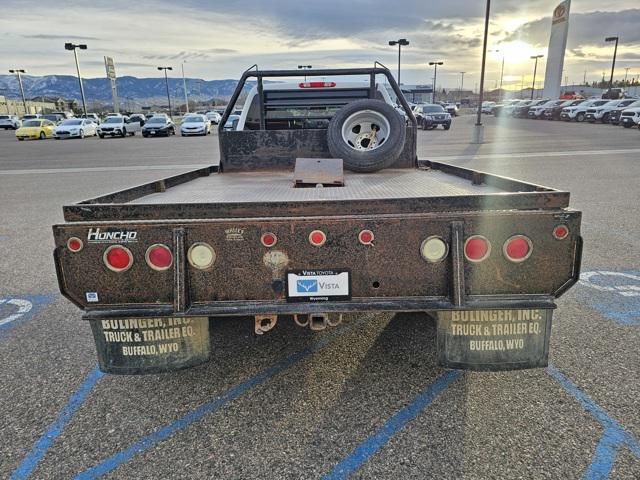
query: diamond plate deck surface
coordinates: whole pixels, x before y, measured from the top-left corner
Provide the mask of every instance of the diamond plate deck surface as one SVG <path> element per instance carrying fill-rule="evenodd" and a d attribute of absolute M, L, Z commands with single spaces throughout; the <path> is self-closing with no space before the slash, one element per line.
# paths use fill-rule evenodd
<path fill-rule="evenodd" d="M 252 202 L 273 202 L 329 200 L 408 198 L 421 197 L 440 197 L 466 195 L 479 195 L 502 192 L 503 190 L 485 185 L 473 185 L 468 180 L 435 170 L 395 169 L 388 169 L 372 174 L 361 174 L 345 172 L 345 185 L 341 187 L 307 188 L 293 188 L 293 172 L 239 172 L 215 174 L 193 180 L 185 184 L 170 188 L 165 192 L 152 194 L 129 202 L 135 204 L 215 203 Z"/>

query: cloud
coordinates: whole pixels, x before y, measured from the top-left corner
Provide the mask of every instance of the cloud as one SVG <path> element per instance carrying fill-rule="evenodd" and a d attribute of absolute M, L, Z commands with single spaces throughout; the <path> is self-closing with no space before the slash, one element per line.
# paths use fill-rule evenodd
<path fill-rule="evenodd" d="M 22 38 L 34 39 L 53 40 L 58 40 L 56 39 L 65 40 L 102 40 L 98 37 L 86 36 L 62 35 L 46 34 L 32 34 L 30 35 L 21 35 Z"/>

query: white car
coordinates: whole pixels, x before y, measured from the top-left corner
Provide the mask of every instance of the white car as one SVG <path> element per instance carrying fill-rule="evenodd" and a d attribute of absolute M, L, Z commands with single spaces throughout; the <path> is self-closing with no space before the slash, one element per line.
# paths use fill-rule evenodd
<path fill-rule="evenodd" d="M 497 102 L 489 101 L 484 101 L 482 104 L 481 110 L 483 114 L 492 114 L 493 112 L 493 108 L 495 107 L 496 103 Z"/>
<path fill-rule="evenodd" d="M 136 132 L 141 132 L 142 128 L 140 121 L 132 121 L 126 116 L 118 115 L 120 116 L 109 116 L 98 126 L 97 131 L 99 137 L 102 138 L 109 136 L 113 137 L 117 136 L 124 137 L 127 135 L 134 136 Z"/>
<path fill-rule="evenodd" d="M 0 115 L 0 128 L 7 129 L 11 129 L 15 130 L 21 127 L 22 123 L 19 118 L 15 115 Z"/>
<path fill-rule="evenodd" d="M 97 133 L 97 127 L 93 121 L 89 119 L 75 118 L 64 120 L 53 129 L 53 136 L 56 140 L 68 138 L 84 138 L 87 136 L 95 136 Z"/>
<path fill-rule="evenodd" d="M 589 108 L 586 113 L 586 120 L 591 123 L 595 123 L 597 121 L 604 123 L 608 123 L 610 113 L 615 109 L 623 109 L 634 103 L 637 99 L 622 99 L 618 100 L 612 100 L 599 107 Z"/>
<path fill-rule="evenodd" d="M 620 123 L 623 127 L 628 128 L 640 125 L 640 107 L 636 107 L 634 108 L 626 109 L 622 111 L 620 118 Z"/>
<path fill-rule="evenodd" d="M 204 115 L 192 114 L 188 114 L 183 117 L 180 128 L 181 136 L 196 135 L 205 136 L 211 133 L 211 121 Z"/>
<path fill-rule="evenodd" d="M 591 108 L 599 107 L 609 102 L 609 100 L 588 100 L 575 106 L 563 108 L 560 116 L 561 120 L 568 121 L 572 121 L 583 122 L 586 118 L 587 110 Z"/>
<path fill-rule="evenodd" d="M 210 111 L 205 114 L 208 120 L 212 123 L 218 125 L 222 117 L 217 111 Z"/>

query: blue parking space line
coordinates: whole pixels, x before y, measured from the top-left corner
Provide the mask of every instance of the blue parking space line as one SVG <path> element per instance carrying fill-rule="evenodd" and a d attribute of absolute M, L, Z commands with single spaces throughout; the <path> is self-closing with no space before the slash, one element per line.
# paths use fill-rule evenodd
<path fill-rule="evenodd" d="M 235 386 L 216 399 L 198 407 L 186 415 L 136 442 L 100 463 L 78 474 L 74 479 L 78 480 L 95 479 L 112 471 L 133 458 L 203 418 L 207 414 L 213 413 L 250 390 L 264 383 L 276 375 L 284 371 L 296 363 L 325 347 L 337 337 L 351 330 L 363 322 L 364 317 L 325 335 L 313 345 L 288 357 L 245 381 Z"/>
<path fill-rule="evenodd" d="M 104 375 L 97 367 L 92 370 L 83 383 L 71 397 L 60 413 L 57 418 L 35 444 L 29 454 L 21 463 L 11 476 L 12 480 L 24 479 L 28 478 L 56 440 L 62 433 L 65 427 L 69 422 L 77 410 L 81 407 L 91 391 L 96 384 Z"/>
<path fill-rule="evenodd" d="M 608 478 L 612 470 L 619 448 L 624 441 L 624 439 L 616 429 L 606 429 L 602 436 L 597 448 L 593 459 L 583 478 L 585 480 L 603 480 Z"/>
<path fill-rule="evenodd" d="M 549 364 L 547 371 L 561 386 L 579 402 L 584 409 L 588 412 L 604 427 L 605 431 L 597 447 L 591 463 L 584 477 L 586 479 L 608 478 L 609 473 L 613 467 L 618 452 L 621 447 L 627 447 L 635 457 L 640 458 L 640 442 L 617 421 L 608 414 L 585 393 L 581 390 L 554 366 Z"/>
<path fill-rule="evenodd" d="M 383 447 L 387 444 L 390 439 L 432 403 L 434 399 L 462 374 L 461 371 L 454 370 L 448 372 L 441 376 L 408 405 L 393 416 L 374 434 L 362 443 L 348 456 L 337 464 L 331 472 L 322 478 L 326 480 L 346 479 L 358 469 Z"/>

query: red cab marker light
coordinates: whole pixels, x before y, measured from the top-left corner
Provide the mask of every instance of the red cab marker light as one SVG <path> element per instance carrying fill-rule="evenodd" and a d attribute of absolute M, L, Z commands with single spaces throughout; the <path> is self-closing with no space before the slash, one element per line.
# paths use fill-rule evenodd
<path fill-rule="evenodd" d="M 76 253 L 82 250 L 83 246 L 83 242 L 80 238 L 74 237 L 70 237 L 67 242 L 67 246 L 68 250 L 74 253 Z"/>
<path fill-rule="evenodd" d="M 359 233 L 358 238 L 360 243 L 364 245 L 371 245 L 373 244 L 374 236 L 373 232 L 369 230 L 363 230 Z"/>
<path fill-rule="evenodd" d="M 149 267 L 157 271 L 163 271 L 168 269 L 172 266 L 173 260 L 173 256 L 171 250 L 166 245 L 160 244 L 154 244 L 147 249 L 145 257 L 147 263 Z"/>
<path fill-rule="evenodd" d="M 325 233 L 319 230 L 313 230 L 309 235 L 309 241 L 313 246 L 317 246 L 318 247 L 323 245 L 326 241 L 326 237 Z"/>
<path fill-rule="evenodd" d="M 474 235 L 467 239 L 464 245 L 464 249 L 465 257 L 470 261 L 475 263 L 483 261 L 490 255 L 491 249 L 491 245 L 486 237 L 479 235 Z"/>
<path fill-rule="evenodd" d="M 516 235 L 506 240 L 503 246 L 504 255 L 509 261 L 517 263 L 522 262 L 529 258 L 533 249 L 532 241 L 527 237 L 523 235 Z"/>
<path fill-rule="evenodd" d="M 133 256 L 130 250 L 123 246 L 119 245 L 112 245 L 106 249 L 103 255 L 103 260 L 106 266 L 111 270 L 115 272 L 122 272 L 127 270 L 133 265 Z"/>
<path fill-rule="evenodd" d="M 333 82 L 313 81 L 309 82 L 300 82 L 299 84 L 299 88 L 320 88 L 335 87 L 337 83 Z"/>
<path fill-rule="evenodd" d="M 268 233 L 264 233 L 261 237 L 261 241 L 262 245 L 266 247 L 270 247 L 274 246 L 277 242 L 277 236 L 270 232 L 266 232 Z"/>
<path fill-rule="evenodd" d="M 565 225 L 557 225 L 553 231 L 553 237 L 559 240 L 562 240 L 568 237 L 569 233 L 569 228 Z"/>

